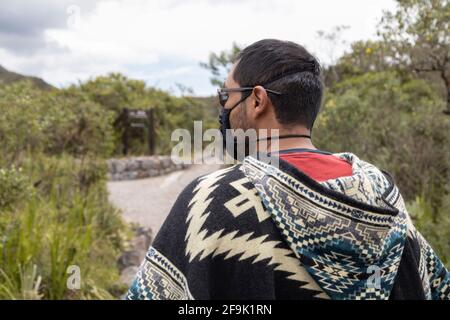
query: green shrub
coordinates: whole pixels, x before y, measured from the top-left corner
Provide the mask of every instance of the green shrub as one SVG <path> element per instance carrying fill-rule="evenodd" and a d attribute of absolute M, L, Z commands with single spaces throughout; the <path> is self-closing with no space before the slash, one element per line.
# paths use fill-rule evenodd
<path fill-rule="evenodd" d="M 65 89 L 46 95 L 43 102 L 47 110 L 44 117 L 45 121 L 44 134 L 48 139 L 44 151 L 49 154 L 60 154 L 64 152 L 77 156 L 88 155 L 93 155 L 101 157 L 110 157 L 114 148 L 114 133 L 113 129 L 114 113 L 104 109 L 101 105 L 95 103 L 89 100 L 87 96 L 82 94 L 79 90 Z"/>
<path fill-rule="evenodd" d="M 155 111 L 156 151 L 159 154 L 168 154 L 173 146 L 170 139 L 172 131 L 178 128 L 184 128 L 193 131 L 193 120 L 208 120 L 211 118 L 209 110 L 210 106 L 197 99 L 186 97 L 175 97 L 164 91 L 153 88 L 146 87 L 145 82 L 131 79 L 117 73 L 113 73 L 106 76 L 98 77 L 81 84 L 79 88 L 74 86 L 71 90 L 79 90 L 89 97 L 90 100 L 100 105 L 106 110 L 111 111 L 114 115 L 114 119 L 118 119 L 122 112 L 123 108 L 148 110 L 152 107 Z M 138 129 L 131 129 L 129 133 L 130 154 L 142 154 L 147 153 L 148 149 L 147 144 L 147 131 L 140 128 Z M 124 128 L 119 121 L 114 127 L 114 142 L 116 155 L 121 155 L 123 149 L 122 136 Z"/>
<path fill-rule="evenodd" d="M 3 156 L 1 160 L 4 166 L 13 163 L 25 153 L 35 153 L 44 152 L 48 154 L 60 154 L 64 152 L 77 156 L 81 156 L 89 154 L 102 157 L 108 157 L 112 152 L 113 148 L 114 134 L 112 125 L 113 121 L 113 114 L 97 104 L 91 101 L 79 91 L 73 90 L 40 91 L 27 82 L 19 82 L 5 86 L 0 86 L 0 110 L 0 139 L 2 143 L 0 147 Z"/>
<path fill-rule="evenodd" d="M 435 211 L 440 207 L 445 193 L 445 186 L 450 174 L 450 156 L 449 152 L 450 138 L 450 118 L 442 115 L 442 101 L 437 93 L 424 81 L 401 76 L 394 72 L 376 72 L 348 78 L 343 80 L 327 92 L 324 107 L 316 122 L 315 137 L 318 147 L 336 152 L 347 151 L 353 152 L 363 159 L 391 172 L 407 201 L 414 200 L 416 195 L 422 194 L 431 201 Z"/>
<path fill-rule="evenodd" d="M 437 214 L 433 213 L 433 208 L 429 200 L 426 200 L 423 196 L 419 196 L 413 201 L 407 202 L 406 205 L 415 225 L 417 228 L 427 240 L 449 270 L 450 268 L 450 193 L 444 197 L 442 206 L 439 210 Z"/>
<path fill-rule="evenodd" d="M 22 172 L 22 168 L 17 168 L 13 165 L 9 168 L 0 168 L 0 209 L 5 209 L 10 208 L 14 205 L 21 201 L 25 201 L 29 196 L 32 190 L 29 180 Z"/>
<path fill-rule="evenodd" d="M 0 141 L 3 141 L 0 145 L 0 151 L 2 155 L 0 159 L 2 163 L 0 165 L 8 166 L 14 162 L 20 154 L 26 151 L 33 152 L 42 150 L 46 143 L 46 138 L 43 132 L 43 124 L 40 118 L 42 114 L 42 105 L 40 99 L 44 93 L 40 91 L 27 82 L 20 82 L 5 86 L 0 86 Z"/>
<path fill-rule="evenodd" d="M 89 158 L 83 160 L 75 159 L 67 155 L 56 157 L 39 155 L 22 160 L 23 172 L 35 181 L 34 191 L 24 204 L 0 210 L 0 230 L 3 240 L 0 244 L 0 298 L 35 298 L 56 299 L 113 298 L 111 293 L 116 292 L 115 281 L 119 278 L 116 260 L 122 249 L 122 245 L 127 229 L 118 211 L 109 204 L 105 181 L 106 164 L 102 161 Z M 68 268 L 73 264 L 81 269 L 81 290 L 71 290 L 67 289 Z"/>

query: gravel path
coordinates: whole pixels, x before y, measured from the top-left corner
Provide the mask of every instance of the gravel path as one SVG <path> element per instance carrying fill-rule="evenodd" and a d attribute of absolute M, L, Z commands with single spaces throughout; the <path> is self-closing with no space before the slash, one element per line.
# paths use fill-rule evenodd
<path fill-rule="evenodd" d="M 109 201 L 122 210 L 125 220 L 129 222 L 135 222 L 145 227 L 150 227 L 155 236 L 168 214 L 179 193 L 191 182 L 197 177 L 214 171 L 220 169 L 220 165 L 192 165 L 190 168 L 173 172 L 167 175 L 150 178 L 124 181 L 111 181 L 107 182 L 109 194 Z"/>

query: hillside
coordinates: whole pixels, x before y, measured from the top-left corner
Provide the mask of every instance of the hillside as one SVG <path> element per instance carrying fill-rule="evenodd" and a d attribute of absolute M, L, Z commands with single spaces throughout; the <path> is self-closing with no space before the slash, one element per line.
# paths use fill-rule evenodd
<path fill-rule="evenodd" d="M 40 78 L 32 76 L 28 76 L 22 75 L 21 74 L 9 71 L 0 65 L 0 85 L 3 84 L 7 84 L 18 81 L 23 80 L 29 80 L 33 82 L 37 87 L 44 90 L 48 90 L 54 88 L 54 87 L 46 82 Z"/>

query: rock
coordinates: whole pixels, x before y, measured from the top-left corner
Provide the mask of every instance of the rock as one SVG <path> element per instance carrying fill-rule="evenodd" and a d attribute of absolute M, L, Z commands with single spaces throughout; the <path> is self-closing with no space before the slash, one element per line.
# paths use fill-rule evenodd
<path fill-rule="evenodd" d="M 123 173 L 117 173 L 113 175 L 113 180 L 117 181 L 126 180 L 126 177 L 123 176 Z"/>
<path fill-rule="evenodd" d="M 129 266 L 122 271 L 120 275 L 119 282 L 120 284 L 125 285 L 128 287 L 131 285 L 138 271 L 138 266 Z"/>
<path fill-rule="evenodd" d="M 123 160 L 118 160 L 117 162 L 116 160 L 114 167 L 115 165 L 115 172 L 117 173 L 121 173 L 125 171 L 126 165 L 125 161 Z"/>
<path fill-rule="evenodd" d="M 135 159 L 136 164 L 137 166 L 137 170 L 142 171 L 143 167 L 143 164 L 145 160 L 141 157 L 139 157 Z"/>
<path fill-rule="evenodd" d="M 147 252 L 152 240 L 152 232 L 150 228 L 147 228 L 138 226 L 133 228 L 133 232 L 135 233 L 135 237 L 131 240 L 130 245 L 130 249 L 124 252 L 119 258 L 117 262 L 118 264 L 119 270 L 123 270 L 130 266 L 139 266 L 144 258 Z"/>
<path fill-rule="evenodd" d="M 120 273 L 119 285 L 123 285 L 129 287 L 134 279 L 138 271 L 139 267 L 144 259 L 152 240 L 152 233 L 151 229 L 139 226 L 133 226 L 133 232 L 135 233 L 135 237 L 131 240 L 130 245 L 130 250 L 125 251 L 119 258 L 117 262 Z"/>
<path fill-rule="evenodd" d="M 169 168 L 165 168 L 163 172 L 163 174 L 167 174 L 172 172 L 175 170 L 173 168 L 167 167 Z"/>
<path fill-rule="evenodd" d="M 149 172 L 145 171 L 141 171 L 137 172 L 137 174 L 136 179 L 140 179 L 149 177 Z"/>
<path fill-rule="evenodd" d="M 137 161 L 136 160 L 131 158 L 132 159 L 128 159 L 126 163 L 126 171 L 137 171 L 139 169 L 139 165 Z"/>
<path fill-rule="evenodd" d="M 108 167 L 108 179 L 114 181 L 128 180 L 139 179 L 157 176 L 186 168 L 187 166 L 183 164 L 175 164 L 169 156 L 143 156 L 139 157 L 131 157 L 119 159 L 111 159 L 107 161 Z"/>
<path fill-rule="evenodd" d="M 121 271 L 131 266 L 139 266 L 144 258 L 145 258 L 145 252 L 143 253 L 142 251 L 136 250 L 132 249 L 134 250 L 129 250 L 124 252 L 119 258 L 117 262 L 119 270 Z"/>
<path fill-rule="evenodd" d="M 144 159 L 143 161 L 142 159 L 141 166 L 142 170 L 147 171 L 153 168 L 154 166 L 154 160 L 150 159 Z"/>
<path fill-rule="evenodd" d="M 169 158 L 164 158 L 162 161 L 162 168 L 166 169 L 171 167 L 173 164 L 172 160 Z"/>
<path fill-rule="evenodd" d="M 132 244 L 133 248 L 134 248 L 139 251 L 147 251 L 149 247 L 150 242 L 149 244 L 148 238 L 144 235 L 140 235 L 133 239 Z"/>
<path fill-rule="evenodd" d="M 116 165 L 116 160 L 112 159 L 107 161 L 108 170 L 110 174 L 114 174 L 116 172 L 116 168 L 115 163 Z"/>
<path fill-rule="evenodd" d="M 127 172 L 123 174 L 124 180 L 132 180 L 137 178 L 138 176 L 138 172 L 136 171 L 130 171 L 128 172 Z"/>
<path fill-rule="evenodd" d="M 142 249 L 146 251 L 147 251 L 152 241 L 152 238 L 153 234 L 151 228 L 139 227 L 135 229 L 136 237 L 133 239 L 136 240 L 134 248 L 141 248 L 139 246 L 141 242 L 143 240 L 142 247 L 143 245 Z"/>
<path fill-rule="evenodd" d="M 154 169 L 158 170 L 160 169 L 162 165 L 161 164 L 161 159 L 159 157 L 155 157 L 157 158 L 152 159 L 152 165 Z"/>

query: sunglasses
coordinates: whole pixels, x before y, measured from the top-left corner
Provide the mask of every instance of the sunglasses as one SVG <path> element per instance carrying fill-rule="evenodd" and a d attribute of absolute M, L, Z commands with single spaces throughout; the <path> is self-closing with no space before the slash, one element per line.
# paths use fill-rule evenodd
<path fill-rule="evenodd" d="M 250 96 L 251 92 L 252 90 L 253 92 L 254 87 L 243 87 L 239 88 L 220 88 L 217 90 L 218 92 L 219 101 L 221 106 L 224 107 L 229 98 L 229 93 L 232 92 L 249 92 L 244 95 L 243 96 L 239 103 L 241 102 Z M 271 93 L 277 95 L 282 95 L 282 93 L 268 89 L 264 89 L 269 93 Z"/>

